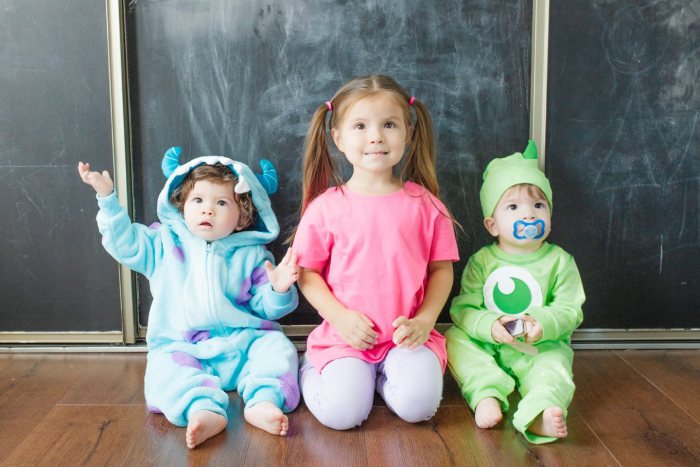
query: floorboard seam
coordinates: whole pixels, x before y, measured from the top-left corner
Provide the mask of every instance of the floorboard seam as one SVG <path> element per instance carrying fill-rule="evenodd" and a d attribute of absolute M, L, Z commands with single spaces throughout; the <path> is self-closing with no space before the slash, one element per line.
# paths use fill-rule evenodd
<path fill-rule="evenodd" d="M 673 399 L 669 396 L 660 388 L 633 365 L 629 362 L 621 355 L 616 351 L 612 351 L 620 358 L 645 380 L 650 384 L 668 399 L 682 411 L 688 415 L 692 419 L 697 423 L 700 424 L 700 420 L 699 420 L 688 412 Z"/>
<path fill-rule="evenodd" d="M 609 448 L 602 440 L 588 423 L 578 410 L 570 407 L 570 410 L 573 410 L 586 425 L 596 438 L 600 442 L 615 461 L 621 467 L 622 465 Z"/>

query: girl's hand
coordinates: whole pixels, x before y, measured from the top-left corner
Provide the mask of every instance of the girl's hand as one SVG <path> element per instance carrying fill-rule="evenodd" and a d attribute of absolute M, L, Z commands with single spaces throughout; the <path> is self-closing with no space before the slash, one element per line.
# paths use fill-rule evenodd
<path fill-rule="evenodd" d="M 524 342 L 532 344 L 540 340 L 543 334 L 543 329 L 540 323 L 533 317 L 529 315 L 525 315 L 523 318 L 525 322 L 526 326 L 526 333 L 524 337 Z"/>
<path fill-rule="evenodd" d="M 428 341 L 431 332 L 435 325 L 417 318 L 409 319 L 402 315 L 391 324 L 395 329 L 392 339 L 399 349 L 408 347 L 408 350 L 413 350 Z"/>
<path fill-rule="evenodd" d="M 362 313 L 352 310 L 346 310 L 337 313 L 331 323 L 336 329 L 341 338 L 349 345 L 354 348 L 362 351 L 373 348 L 378 341 L 379 334 L 373 330 L 374 323 Z"/>
<path fill-rule="evenodd" d="M 502 316 L 492 324 L 492 336 L 495 341 L 499 343 L 511 345 L 515 343 L 514 337 L 505 329 L 504 325 L 508 322 L 516 320 L 518 318 L 515 316 Z"/>
<path fill-rule="evenodd" d="M 114 186 L 109 174 L 106 170 L 101 173 L 95 172 L 89 172 L 89 163 L 85 163 L 79 162 L 78 168 L 80 176 L 85 183 L 92 186 L 100 197 L 104 197 L 108 196 L 112 193 Z"/>
<path fill-rule="evenodd" d="M 270 261 L 266 261 L 264 265 L 267 273 L 268 278 L 273 289 L 276 293 L 283 294 L 287 292 L 293 283 L 297 281 L 299 277 L 299 273 L 297 265 L 297 259 L 298 255 L 297 251 L 289 248 L 285 256 L 275 268 Z"/>

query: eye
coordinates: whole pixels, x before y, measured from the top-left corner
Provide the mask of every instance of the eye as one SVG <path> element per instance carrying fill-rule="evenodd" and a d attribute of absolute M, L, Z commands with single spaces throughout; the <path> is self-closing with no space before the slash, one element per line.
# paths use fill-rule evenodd
<path fill-rule="evenodd" d="M 385 122 L 384 128 L 396 128 L 396 124 L 392 122 L 387 122 L 386 124 Z"/>
<path fill-rule="evenodd" d="M 544 204 L 540 202 L 536 203 L 534 207 L 537 209 L 541 209 L 544 208 Z"/>
<path fill-rule="evenodd" d="M 220 206 L 225 206 L 227 205 L 226 201 L 222 200 L 218 200 L 220 201 L 217 201 L 217 205 Z"/>
<path fill-rule="evenodd" d="M 195 203 L 201 203 L 202 201 L 202 199 L 198 197 L 195 198 L 194 197 L 192 201 Z"/>
<path fill-rule="evenodd" d="M 361 123 L 354 125 L 353 129 L 360 130 L 361 130 L 365 129 L 365 125 Z"/>
<path fill-rule="evenodd" d="M 517 205 L 515 204 L 511 204 L 507 206 L 507 210 L 512 210 L 512 211 L 517 209 Z"/>

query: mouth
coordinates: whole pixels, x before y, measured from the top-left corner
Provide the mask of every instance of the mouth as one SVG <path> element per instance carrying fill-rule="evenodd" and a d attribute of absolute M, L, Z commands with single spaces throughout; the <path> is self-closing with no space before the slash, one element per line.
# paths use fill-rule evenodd
<path fill-rule="evenodd" d="M 367 155 L 365 156 L 376 158 L 382 157 L 387 155 L 389 153 L 387 152 L 369 152 L 364 154 Z"/>
<path fill-rule="evenodd" d="M 204 222 L 200 223 L 200 226 L 203 227 L 213 227 L 211 226 L 213 225 L 208 222 Z"/>

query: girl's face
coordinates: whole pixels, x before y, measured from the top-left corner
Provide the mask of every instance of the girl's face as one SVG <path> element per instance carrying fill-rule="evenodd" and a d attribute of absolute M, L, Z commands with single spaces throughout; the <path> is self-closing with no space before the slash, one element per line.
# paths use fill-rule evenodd
<path fill-rule="evenodd" d="M 385 93 L 381 93 L 358 100 L 348 109 L 338 127 L 331 130 L 331 134 L 338 149 L 343 153 L 354 168 L 354 174 L 361 172 L 379 174 L 391 173 L 393 167 L 398 164 L 403 156 L 405 148 L 410 138 L 410 129 L 406 125 L 402 109 L 394 99 Z"/>
<path fill-rule="evenodd" d="M 188 230 L 194 235 L 209 242 L 221 239 L 240 229 L 238 225 L 240 210 L 235 198 L 234 189 L 232 182 L 220 184 L 204 180 L 200 180 L 195 183 L 185 202 L 183 216 Z"/>

